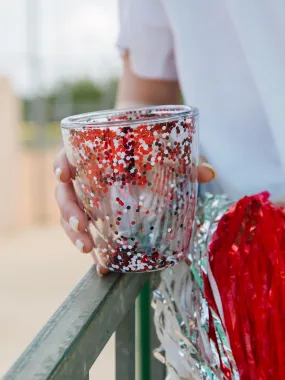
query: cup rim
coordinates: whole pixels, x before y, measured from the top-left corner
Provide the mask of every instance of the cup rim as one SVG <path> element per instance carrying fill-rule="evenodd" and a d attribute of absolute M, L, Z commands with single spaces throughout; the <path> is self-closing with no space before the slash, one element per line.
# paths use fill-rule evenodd
<path fill-rule="evenodd" d="M 184 105 L 161 105 L 159 106 L 139 107 L 119 109 L 111 109 L 102 111 L 98 111 L 70 116 L 65 118 L 61 122 L 61 128 L 66 129 L 74 129 L 97 128 L 104 128 L 119 127 L 131 124 L 133 126 L 145 124 L 145 125 L 162 122 L 170 122 L 185 117 L 194 117 L 199 115 L 199 111 L 198 108 Z M 142 113 L 148 111 L 157 112 L 157 115 L 145 119 L 131 120 L 132 113 Z M 119 116 L 122 115 L 130 115 L 130 120 L 101 120 L 110 116 Z M 158 115 L 160 111 L 162 115 Z M 169 112 L 169 116 L 165 115 Z"/>

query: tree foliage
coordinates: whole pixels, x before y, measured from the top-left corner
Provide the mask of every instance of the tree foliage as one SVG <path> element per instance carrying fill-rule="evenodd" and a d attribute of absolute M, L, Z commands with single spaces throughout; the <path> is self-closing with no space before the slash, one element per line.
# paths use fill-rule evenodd
<path fill-rule="evenodd" d="M 113 79 L 103 85 L 99 85 L 88 79 L 84 79 L 73 82 L 61 84 L 48 93 L 36 98 L 29 98 L 23 99 L 23 117 L 25 121 L 34 121 L 38 106 L 40 101 L 43 112 L 42 118 L 47 122 L 57 121 L 69 115 L 94 111 L 104 109 L 113 108 L 115 101 L 117 85 L 117 80 Z"/>

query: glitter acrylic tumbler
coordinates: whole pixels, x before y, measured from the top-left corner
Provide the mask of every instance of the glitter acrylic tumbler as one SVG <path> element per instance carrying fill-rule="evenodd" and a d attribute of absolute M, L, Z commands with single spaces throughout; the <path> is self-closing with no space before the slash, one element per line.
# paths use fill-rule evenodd
<path fill-rule="evenodd" d="M 112 271 L 121 272 L 144 272 L 162 269 L 173 265 L 186 257 L 189 251 L 195 212 L 197 192 L 197 174 L 198 152 L 197 129 L 198 113 L 197 109 L 184 106 L 161 106 L 136 109 L 104 111 L 70 117 L 63 120 L 61 124 L 64 145 L 68 160 L 75 174 L 74 185 L 77 196 L 83 208 L 90 218 L 90 228 L 95 246 L 94 253 L 101 264 Z"/>

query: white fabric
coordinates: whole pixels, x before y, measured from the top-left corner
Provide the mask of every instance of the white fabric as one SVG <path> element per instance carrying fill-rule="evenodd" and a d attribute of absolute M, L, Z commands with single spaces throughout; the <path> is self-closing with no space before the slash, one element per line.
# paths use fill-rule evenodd
<path fill-rule="evenodd" d="M 174 59 L 173 44 L 171 31 L 169 27 L 167 17 L 159 2 L 151 0 L 121 0 L 120 15 L 120 21 L 121 27 L 118 39 L 118 44 L 121 49 L 126 49 L 130 50 L 133 69 L 137 74 L 144 77 L 176 80 L 177 78 L 176 67 Z"/>
<path fill-rule="evenodd" d="M 268 189 L 274 198 L 285 195 L 285 0 L 217 0 L 213 1 L 199 0 L 121 0 L 121 29 L 118 41 L 119 48 L 129 50 L 132 68 L 137 75 L 147 78 L 167 79 L 172 80 L 178 77 L 186 103 L 196 106 L 200 109 L 200 142 L 203 153 L 217 169 L 220 187 L 231 197 L 236 198 Z"/>

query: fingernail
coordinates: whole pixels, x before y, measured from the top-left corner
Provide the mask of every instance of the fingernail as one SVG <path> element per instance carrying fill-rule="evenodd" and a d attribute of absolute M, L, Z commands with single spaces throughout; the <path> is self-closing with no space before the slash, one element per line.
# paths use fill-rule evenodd
<path fill-rule="evenodd" d="M 59 167 L 57 168 L 56 168 L 55 172 L 55 176 L 58 181 L 61 182 L 61 179 L 62 171 Z"/>
<path fill-rule="evenodd" d="M 82 240 L 78 239 L 77 239 L 75 243 L 75 245 L 80 252 L 83 253 L 84 253 L 84 244 Z"/>
<path fill-rule="evenodd" d="M 210 163 L 203 162 L 201 165 L 204 167 L 209 169 L 210 170 L 211 170 L 213 178 L 214 180 L 217 176 L 217 174 L 215 170 L 212 165 L 208 164 Z"/>
<path fill-rule="evenodd" d="M 96 270 L 99 276 L 102 277 L 103 277 L 103 274 L 102 274 L 100 266 L 97 264 L 96 266 Z"/>
<path fill-rule="evenodd" d="M 71 218 L 70 216 L 69 223 L 71 227 L 75 232 L 79 232 L 78 228 L 79 224 L 79 220 L 74 216 L 72 216 Z"/>

